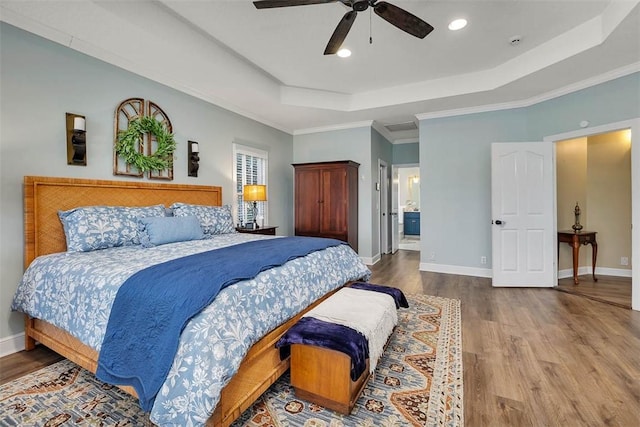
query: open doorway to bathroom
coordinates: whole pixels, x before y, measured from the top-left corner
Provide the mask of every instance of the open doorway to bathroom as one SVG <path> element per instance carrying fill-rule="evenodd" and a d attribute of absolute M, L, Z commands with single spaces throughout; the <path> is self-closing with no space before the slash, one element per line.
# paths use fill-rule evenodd
<path fill-rule="evenodd" d="M 398 226 L 394 228 L 393 232 L 398 234 L 395 236 L 399 249 L 420 251 L 420 240 L 423 233 L 420 228 L 420 170 L 418 164 L 404 164 L 402 165 L 393 165 L 393 176 L 397 181 L 397 189 L 392 196 L 392 211 L 397 213 Z"/>

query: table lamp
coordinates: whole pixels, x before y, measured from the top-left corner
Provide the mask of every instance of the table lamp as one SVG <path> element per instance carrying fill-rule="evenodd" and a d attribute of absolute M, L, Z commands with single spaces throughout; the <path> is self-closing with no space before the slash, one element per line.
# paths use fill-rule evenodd
<path fill-rule="evenodd" d="M 243 200 L 246 202 L 253 202 L 252 209 L 254 229 L 259 228 L 256 218 L 258 213 L 257 202 L 260 201 L 266 201 L 266 185 L 245 185 L 243 189 Z"/>

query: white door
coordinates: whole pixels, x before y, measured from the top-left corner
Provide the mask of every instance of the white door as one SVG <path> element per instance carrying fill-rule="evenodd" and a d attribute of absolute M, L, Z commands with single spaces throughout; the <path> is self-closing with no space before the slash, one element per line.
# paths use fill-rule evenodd
<path fill-rule="evenodd" d="M 397 252 L 399 245 L 399 225 L 398 208 L 399 204 L 398 197 L 398 187 L 399 177 L 398 170 L 396 166 L 392 166 L 391 193 L 391 223 L 392 231 L 391 236 L 392 246 L 391 250 L 393 254 Z"/>
<path fill-rule="evenodd" d="M 553 145 L 549 142 L 538 142 L 534 143 L 492 143 L 492 230 L 493 286 L 552 287 L 556 279 L 555 266 L 554 206 L 553 175 Z"/>

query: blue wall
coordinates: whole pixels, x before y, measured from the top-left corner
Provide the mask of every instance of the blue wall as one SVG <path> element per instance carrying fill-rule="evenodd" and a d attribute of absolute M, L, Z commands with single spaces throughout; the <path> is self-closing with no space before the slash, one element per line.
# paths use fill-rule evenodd
<path fill-rule="evenodd" d="M 419 164 L 419 144 L 417 141 L 416 143 L 394 144 L 392 150 L 392 162 L 394 165 L 407 164 Z"/>
<path fill-rule="evenodd" d="M 170 116 L 178 145 L 175 155 L 174 182 L 181 183 L 223 186 L 223 203 L 231 204 L 234 200 L 232 143 L 241 140 L 269 151 L 269 222 L 280 226 L 278 234 L 292 234 L 293 210 L 292 192 L 293 174 L 291 167 L 293 137 L 285 133 L 80 53 L 4 23 L 0 23 L 0 122 L 0 203 L 2 210 L 0 221 L 0 302 L 0 340 L 23 331 L 23 317 L 9 310 L 10 302 L 23 270 L 23 224 L 22 181 L 24 175 L 37 175 L 103 179 L 135 179 L 113 175 L 114 111 L 120 102 L 130 97 L 139 97 L 156 102 Z M 67 166 L 65 112 L 85 115 L 87 132 L 87 167 Z M 187 139 L 200 142 L 200 161 L 199 178 L 187 177 Z"/>
<path fill-rule="evenodd" d="M 542 141 L 544 137 L 579 129 L 579 123 L 584 120 L 589 121 L 591 127 L 640 117 L 640 72 L 536 104 L 529 107 L 451 117 L 420 120 L 420 154 L 422 215 L 421 224 L 424 237 L 421 241 L 421 262 L 425 264 L 438 264 L 445 266 L 462 267 L 457 271 L 474 273 L 474 269 L 491 269 L 491 142 L 504 142 Z M 488 265 L 480 265 L 480 256 L 488 257 Z"/>
<path fill-rule="evenodd" d="M 640 117 L 640 73 L 636 73 L 556 98 L 525 108 L 528 125 L 527 138 L 533 141 L 541 140 L 546 136 L 571 131 L 579 128 L 579 123 L 584 120 L 588 121 L 590 127 Z"/>

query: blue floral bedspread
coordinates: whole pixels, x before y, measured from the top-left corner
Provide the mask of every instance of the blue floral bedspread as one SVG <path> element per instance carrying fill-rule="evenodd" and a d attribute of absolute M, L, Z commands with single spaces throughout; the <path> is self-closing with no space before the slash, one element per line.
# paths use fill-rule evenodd
<path fill-rule="evenodd" d="M 203 425 L 218 403 L 221 390 L 235 373 L 248 349 L 265 334 L 303 309 L 316 299 L 347 281 L 363 278 L 368 279 L 370 272 L 352 249 L 345 244 L 290 261 L 282 266 L 262 272 L 252 280 L 243 281 L 222 290 L 214 301 L 188 323 L 182 334 L 174 362 L 151 411 L 151 421 L 162 426 L 192 426 Z M 12 308 L 49 322 L 67 331 L 86 344 L 99 351 L 106 328 L 112 304 L 118 289 L 126 279 L 140 269 L 176 258 L 258 238 L 271 238 L 266 236 L 233 233 L 220 235 L 212 239 L 168 244 L 146 249 L 129 246 L 89 252 L 63 253 L 48 255 L 37 258 L 26 271 L 15 295 Z"/>

